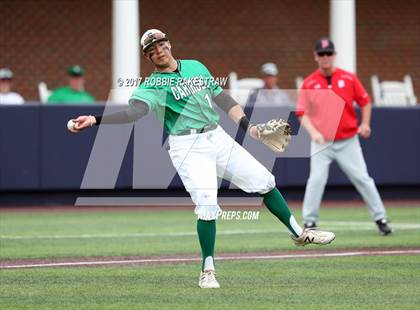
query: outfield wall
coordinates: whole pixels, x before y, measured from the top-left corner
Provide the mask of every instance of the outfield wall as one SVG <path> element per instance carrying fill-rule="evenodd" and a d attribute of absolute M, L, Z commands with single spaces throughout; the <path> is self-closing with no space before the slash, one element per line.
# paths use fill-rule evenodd
<path fill-rule="evenodd" d="M 234 70 L 240 78 L 259 76 L 261 64 L 274 61 L 279 67 L 278 85 L 282 88 L 295 89 L 295 77 L 306 76 L 318 67 L 313 59 L 313 49 L 316 39 L 329 34 L 329 22 L 330 0 L 300 1 L 292 0 L 270 1 L 246 1 L 234 0 L 219 2 L 189 0 L 177 1 L 170 0 L 152 1 L 139 0 L 140 32 L 150 28 L 158 28 L 168 34 L 172 44 L 173 52 L 177 59 L 197 59 L 203 62 L 214 76 L 224 77 Z M 1 0 L 0 5 L 0 37 L 5 44 L 0 44 L 0 67 L 8 67 L 14 71 L 14 89 L 27 100 L 40 100 L 36 85 L 45 80 L 50 90 L 65 85 L 67 80 L 66 69 L 73 63 L 81 65 L 86 69 L 86 89 L 98 100 L 106 100 L 112 85 L 112 0 L 74 0 L 70 1 L 54 0 Z M 381 80 L 402 80 L 407 73 L 412 76 L 415 94 L 420 97 L 420 59 L 419 20 L 420 2 L 416 0 L 393 1 L 387 0 L 356 0 L 356 35 L 357 75 L 372 96 L 370 77 L 376 73 Z M 146 77 L 155 69 L 146 58 L 139 55 L 141 64 L 141 77 Z"/>
<path fill-rule="evenodd" d="M 26 106 L 0 106 L 0 190 L 75 190 L 80 189 L 98 129 L 97 127 L 76 135 L 69 133 L 66 128 L 67 120 L 79 114 L 102 114 L 104 106 L 50 106 L 28 105 Z M 420 185 L 420 107 L 408 108 L 374 108 L 372 123 L 372 139 L 361 141 L 370 174 L 374 177 L 378 185 Z M 309 158 L 277 158 L 272 169 L 281 187 L 305 185 L 309 171 Z M 164 152 L 165 143 L 160 124 L 151 116 L 147 116 L 141 123 L 139 138 L 146 140 L 150 147 L 146 147 L 140 157 L 151 170 L 161 171 L 161 163 L 151 151 L 158 146 Z M 116 188 L 128 189 L 133 187 L 133 136 L 132 134 L 116 183 Z M 348 181 L 333 163 L 329 179 L 329 185 L 348 185 Z M 237 134 L 237 127 L 223 116 L 221 121 L 227 132 L 241 140 L 241 133 Z M 265 148 L 250 146 L 251 152 L 259 159 L 266 157 Z M 179 179 L 176 175 L 168 183 L 171 187 L 176 188 L 182 186 Z M 113 150 L 117 147 L 115 141 L 109 141 L 104 150 Z M 289 118 L 294 128 L 294 132 L 298 132 L 298 124 L 293 116 Z M 278 110 L 274 111 L 267 108 L 266 115 L 278 115 Z M 228 187 L 229 183 L 223 182 L 221 187 Z M 99 171 L 108 169 L 105 164 Z M 122 126 L 113 126 L 115 131 Z M 156 134 L 163 139 L 155 139 Z"/>

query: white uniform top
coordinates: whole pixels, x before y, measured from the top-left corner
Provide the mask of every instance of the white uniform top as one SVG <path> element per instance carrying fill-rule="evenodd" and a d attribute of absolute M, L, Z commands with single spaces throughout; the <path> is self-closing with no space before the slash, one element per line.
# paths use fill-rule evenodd
<path fill-rule="evenodd" d="M 13 104 L 24 104 L 24 100 L 22 96 L 19 94 L 15 92 L 9 92 L 7 93 L 0 93 L 0 104 L 4 104 L 8 105 Z"/>

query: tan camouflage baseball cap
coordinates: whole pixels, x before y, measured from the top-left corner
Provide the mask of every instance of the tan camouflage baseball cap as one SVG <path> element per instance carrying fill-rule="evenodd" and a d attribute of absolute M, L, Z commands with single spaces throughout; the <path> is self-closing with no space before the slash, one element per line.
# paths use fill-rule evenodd
<path fill-rule="evenodd" d="M 166 35 L 166 34 L 161 31 L 157 29 L 149 29 L 142 35 L 141 40 L 141 47 L 143 52 L 146 52 L 148 48 L 149 48 L 155 43 L 162 41 L 167 41 L 169 40 Z"/>

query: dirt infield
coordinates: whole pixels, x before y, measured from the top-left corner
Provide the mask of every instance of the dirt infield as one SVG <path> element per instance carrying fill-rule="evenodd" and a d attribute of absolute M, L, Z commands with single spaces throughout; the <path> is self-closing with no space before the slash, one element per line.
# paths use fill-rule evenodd
<path fill-rule="evenodd" d="M 201 261 L 201 257 L 194 255 L 172 255 L 170 256 L 125 256 L 73 258 L 45 259 L 29 259 L 0 261 L 0 269 L 42 268 L 43 267 L 78 267 L 109 266 L 146 265 L 186 263 L 197 262 Z M 368 256 L 399 255 L 420 255 L 420 248 L 352 248 L 354 249 L 316 250 L 300 250 L 276 252 L 231 253 L 227 254 L 222 254 L 217 257 L 215 261 L 259 260 L 270 260 L 293 259 L 341 257 Z"/>

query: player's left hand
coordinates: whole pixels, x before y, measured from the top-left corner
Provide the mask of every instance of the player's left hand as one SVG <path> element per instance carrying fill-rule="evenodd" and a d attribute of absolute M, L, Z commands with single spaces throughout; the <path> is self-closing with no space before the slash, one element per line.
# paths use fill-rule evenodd
<path fill-rule="evenodd" d="M 367 138 L 369 137 L 371 133 L 371 129 L 369 125 L 367 124 L 361 124 L 358 129 L 358 134 L 363 138 Z"/>
<path fill-rule="evenodd" d="M 290 141 L 291 137 L 291 128 L 289 124 L 284 120 L 280 118 L 276 118 L 278 119 L 273 119 L 265 123 L 258 124 L 255 126 L 251 127 L 250 133 L 251 136 L 256 137 L 264 144 L 273 151 L 277 153 L 285 152 L 286 147 Z M 251 132 L 254 128 L 259 132 L 257 133 Z"/>

